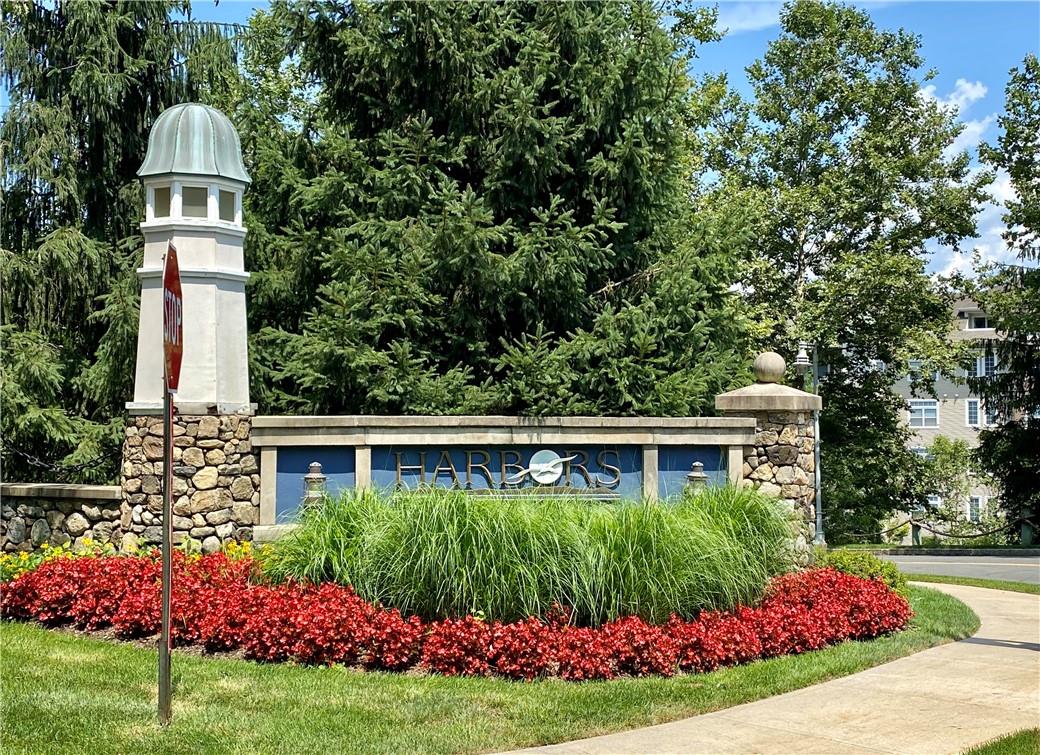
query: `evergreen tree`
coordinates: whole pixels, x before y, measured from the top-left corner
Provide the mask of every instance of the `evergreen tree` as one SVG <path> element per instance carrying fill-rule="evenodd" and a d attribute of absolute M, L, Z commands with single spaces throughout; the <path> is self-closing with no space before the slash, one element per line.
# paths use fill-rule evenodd
<path fill-rule="evenodd" d="M 953 372 L 957 357 L 948 340 L 950 293 L 926 276 L 927 241 L 935 238 L 948 245 L 972 235 L 987 176 L 970 174 L 968 154 L 945 156 L 961 128 L 954 114 L 922 96 L 920 41 L 910 33 L 878 30 L 865 12 L 840 4 L 794 0 L 781 13 L 782 33 L 747 71 L 756 97 L 747 107 L 728 107 L 712 141 L 712 163 L 722 178 L 704 197 L 704 203 L 734 202 L 759 210 L 755 228 L 758 243 L 744 271 L 744 292 L 758 320 L 763 344 L 792 355 L 802 339 L 819 345 L 828 372 L 819 386 L 825 402 L 821 421 L 824 512 L 830 532 L 870 529 L 889 513 L 923 498 L 899 414 L 904 405 L 891 394 L 893 382 L 907 373 L 908 359 L 924 359 L 923 376 L 938 368 Z"/>
<path fill-rule="evenodd" d="M 1040 326 L 1040 270 L 1035 265 L 1040 259 L 1040 151 L 1037 144 L 1040 131 L 1040 61 L 1032 54 L 1026 57 L 1021 67 L 1012 70 L 1006 89 L 1006 113 L 998 120 L 1004 132 L 995 146 L 984 149 L 984 158 L 994 167 L 1006 171 L 1017 196 L 1006 204 L 1004 237 L 1008 247 L 1018 253 L 1021 264 L 996 266 L 981 280 L 979 298 L 989 315 L 995 319 L 999 338 L 986 345 L 995 356 L 998 368 L 995 374 L 970 380 L 973 388 L 998 416 L 998 426 L 981 431 L 975 459 L 995 477 L 1001 490 L 1000 503 L 1012 522 L 1023 516 L 1030 520 L 1034 534 L 1040 526 Z M 1010 533 L 1013 540 L 1020 538 L 1020 527 Z"/>
<path fill-rule="evenodd" d="M 251 269 L 264 271 L 254 289 L 251 318 L 258 394 L 264 408 L 300 412 L 603 414 L 698 414 L 711 407 L 714 395 L 743 377 L 742 324 L 728 289 L 733 277 L 731 244 L 742 234 L 733 216 L 701 223 L 691 210 L 689 178 L 692 161 L 687 126 L 693 104 L 688 51 L 681 48 L 650 1 L 622 3 L 353 3 L 322 1 L 277 4 L 273 14 L 289 40 L 286 59 L 307 89 L 279 133 L 263 134 L 245 148 L 265 187 L 250 190 L 250 225 L 263 230 L 247 242 Z M 697 39 L 711 36 L 705 17 L 685 17 L 683 28 Z"/>
<path fill-rule="evenodd" d="M 136 344 L 138 285 L 134 272 L 139 263 L 143 203 L 136 172 L 144 158 L 151 123 L 167 105 L 205 97 L 235 77 L 233 53 L 218 26 L 171 21 L 171 14 L 190 14 L 188 2 L 58 2 L 3 2 L 2 73 L 11 103 L 0 125 L 4 161 L 2 222 L 0 226 L 0 275 L 3 281 L 0 372 L 0 448 L 5 479 L 73 479 L 98 481 L 112 478 L 117 469 L 125 403 L 131 396 Z"/>

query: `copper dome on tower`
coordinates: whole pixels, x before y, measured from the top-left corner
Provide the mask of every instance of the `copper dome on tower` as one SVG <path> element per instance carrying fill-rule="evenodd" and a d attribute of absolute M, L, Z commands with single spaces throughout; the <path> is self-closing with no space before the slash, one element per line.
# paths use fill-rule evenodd
<path fill-rule="evenodd" d="M 183 103 L 171 107 L 162 112 L 152 126 L 145 160 L 138 172 L 139 177 L 167 174 L 182 174 L 219 177 L 244 183 L 251 182 L 242 160 L 240 141 L 236 130 L 227 116 L 215 108 L 199 103 Z"/>

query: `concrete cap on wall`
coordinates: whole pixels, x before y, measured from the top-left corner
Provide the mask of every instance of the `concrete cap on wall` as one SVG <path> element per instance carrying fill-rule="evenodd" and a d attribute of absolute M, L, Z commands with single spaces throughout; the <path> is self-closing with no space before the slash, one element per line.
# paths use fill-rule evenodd
<path fill-rule="evenodd" d="M 717 395 L 715 400 L 716 410 L 730 414 L 765 412 L 804 412 L 822 409 L 822 400 L 820 396 L 780 384 L 786 368 L 786 362 L 780 355 L 773 352 L 765 352 L 756 358 L 753 368 L 757 382 L 752 385 Z"/>
<path fill-rule="evenodd" d="M 227 116 L 215 108 L 199 103 L 182 103 L 168 108 L 159 115 L 151 129 L 146 157 L 137 174 L 141 177 L 169 174 L 203 175 L 223 178 L 248 184 L 251 180 L 242 162 L 240 141 L 236 130 Z"/>

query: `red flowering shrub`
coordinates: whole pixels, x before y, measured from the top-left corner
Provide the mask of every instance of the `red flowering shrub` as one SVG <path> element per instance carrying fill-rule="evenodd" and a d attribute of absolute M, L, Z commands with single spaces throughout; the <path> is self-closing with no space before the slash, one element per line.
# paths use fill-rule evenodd
<path fill-rule="evenodd" d="M 460 619 L 446 619 L 432 624 L 424 645 L 421 658 L 421 666 L 447 676 L 464 675 L 485 675 L 488 671 L 488 657 L 490 634 L 487 624 L 483 621 L 471 616 Z"/>
<path fill-rule="evenodd" d="M 233 650 L 243 645 L 247 622 L 259 609 L 260 597 L 261 593 L 257 589 L 237 584 L 232 584 L 208 588 L 204 594 L 198 596 L 196 605 L 203 609 L 198 620 L 198 641 L 209 651 Z"/>
<path fill-rule="evenodd" d="M 247 619 L 241 631 L 241 646 L 247 658 L 271 662 L 289 660 L 297 648 L 297 643 L 303 638 L 296 616 L 303 597 L 303 590 L 297 585 L 285 585 L 280 587 L 257 586 L 252 588 L 254 595 L 254 611 Z"/>
<path fill-rule="evenodd" d="M 112 619 L 111 624 L 117 636 L 127 639 L 151 636 L 159 632 L 161 624 L 161 587 L 157 579 L 127 594 Z"/>
<path fill-rule="evenodd" d="M 668 632 L 666 627 L 649 624 L 639 617 L 629 616 L 604 625 L 602 629 L 604 639 L 610 648 L 618 672 L 639 676 L 654 674 L 670 676 L 674 673 L 677 661 L 678 649 L 676 641 Z"/>
<path fill-rule="evenodd" d="M 706 611 L 690 622 L 674 616 L 664 625 L 652 625 L 637 617 L 625 617 L 596 628 L 568 626 L 569 613 L 559 606 L 547 618 L 490 624 L 470 616 L 431 623 L 365 602 L 349 588 L 331 584 L 262 586 L 249 582 L 255 567 L 249 558 L 231 559 L 219 553 L 197 558 L 174 553 L 173 635 L 177 644 L 198 644 L 209 650 L 242 650 L 247 657 L 263 661 L 294 661 L 313 664 L 339 663 L 402 671 L 416 665 L 444 675 L 496 675 L 526 680 L 555 675 L 568 680 L 610 679 L 618 675 L 670 675 L 676 670 L 704 672 L 765 657 L 804 652 L 845 640 L 871 638 L 903 628 L 912 614 L 908 602 L 882 583 L 827 569 L 812 570 L 774 578 L 760 606 L 724 612 Z M 71 623 L 90 630 L 111 626 L 123 638 L 155 636 L 160 626 L 160 560 L 156 551 L 141 557 L 64 557 L 47 560 L 0 587 L 0 616 L 52 625 Z"/>
<path fill-rule="evenodd" d="M 293 615 L 297 640 L 292 654 L 299 662 L 313 664 L 329 664 L 338 663 L 352 665 L 357 663 L 365 651 L 371 634 L 371 618 L 375 611 L 372 605 L 358 597 L 351 588 L 332 584 L 325 584 L 304 593 Z"/>
<path fill-rule="evenodd" d="M 556 660 L 556 651 L 560 629 L 557 625 L 545 623 L 533 617 L 524 620 L 506 624 L 496 622 L 491 629 L 491 639 L 488 657 L 491 668 L 499 674 L 516 679 L 524 679 L 529 681 L 537 677 L 549 675 Z"/>
<path fill-rule="evenodd" d="M 69 612 L 72 619 L 79 627 L 89 630 L 99 629 L 110 625 L 127 595 L 141 590 L 144 586 L 157 580 L 160 575 L 160 564 L 148 559 L 131 559 L 128 564 L 126 559 L 113 556 L 94 558 L 90 568 L 82 570 L 83 581 L 78 587 Z M 87 559 L 72 559 L 82 561 Z"/>
<path fill-rule="evenodd" d="M 419 660 L 425 627 L 420 619 L 415 616 L 405 619 L 397 609 L 375 611 L 370 620 L 369 645 L 366 663 L 372 668 L 396 671 L 403 670 L 412 666 Z"/>
<path fill-rule="evenodd" d="M 665 627 L 676 644 L 677 666 L 684 671 L 709 672 L 723 666 L 745 663 L 759 657 L 762 652 L 762 644 L 756 630 L 754 609 L 740 607 L 735 613 L 717 612 L 704 612 L 694 621 L 687 622 L 673 616 Z"/>
<path fill-rule="evenodd" d="M 558 671 L 560 678 L 573 681 L 613 679 L 615 672 L 611 650 L 601 631 L 589 628 L 567 627 L 560 633 L 557 649 Z"/>
<path fill-rule="evenodd" d="M 24 591 L 22 600 L 28 617 L 47 625 L 59 625 L 68 623 L 73 620 L 72 608 L 80 589 L 95 573 L 96 559 L 57 558 L 52 560 L 45 561 L 36 569 L 15 580 L 15 584 L 21 583 L 18 588 Z"/>

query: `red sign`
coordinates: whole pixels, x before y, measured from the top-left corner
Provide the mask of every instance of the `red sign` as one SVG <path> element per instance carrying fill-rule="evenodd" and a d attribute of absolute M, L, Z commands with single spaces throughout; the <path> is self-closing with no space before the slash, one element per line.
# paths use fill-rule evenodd
<path fill-rule="evenodd" d="M 163 335 L 164 365 L 167 390 L 174 393 L 178 387 L 183 351 L 183 302 L 176 248 L 171 242 L 164 260 L 163 281 Z"/>

